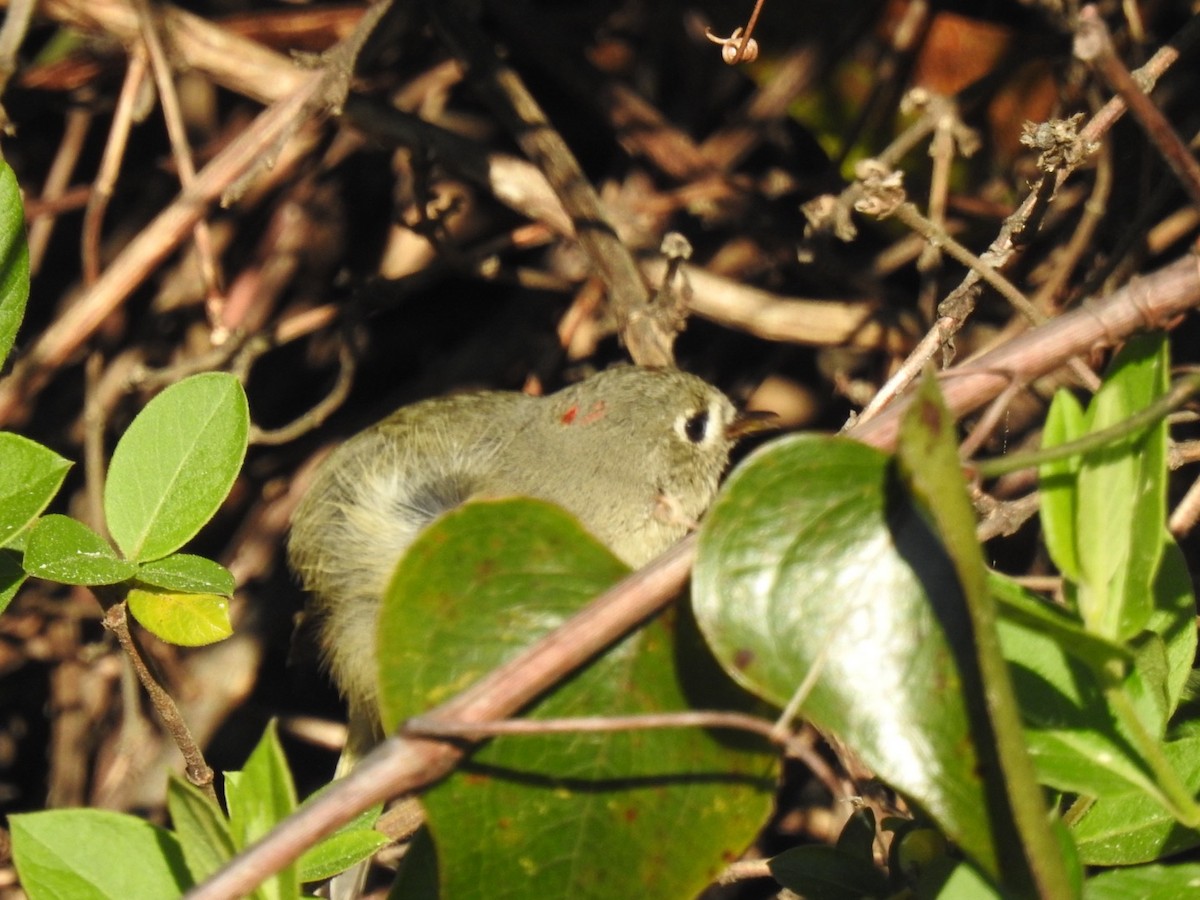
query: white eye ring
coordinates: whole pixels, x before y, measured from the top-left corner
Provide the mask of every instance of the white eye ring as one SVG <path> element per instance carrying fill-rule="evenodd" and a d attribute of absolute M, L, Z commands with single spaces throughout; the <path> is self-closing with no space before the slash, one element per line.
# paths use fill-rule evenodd
<path fill-rule="evenodd" d="M 721 411 L 718 405 L 713 403 L 709 407 L 680 415 L 675 424 L 675 429 L 678 435 L 687 443 L 694 446 L 704 446 L 712 444 L 716 435 L 720 433 L 721 425 Z"/>
<path fill-rule="evenodd" d="M 701 444 L 705 442 L 709 428 L 710 414 L 709 410 L 703 410 L 680 419 L 680 430 L 685 439 L 694 444 Z"/>

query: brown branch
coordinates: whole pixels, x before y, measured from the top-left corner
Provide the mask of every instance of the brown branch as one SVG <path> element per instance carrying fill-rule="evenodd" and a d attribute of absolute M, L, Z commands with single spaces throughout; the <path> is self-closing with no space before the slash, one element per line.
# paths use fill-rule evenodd
<path fill-rule="evenodd" d="M 159 33 L 159 24 L 149 0 L 132 0 L 139 19 L 142 42 L 148 54 L 155 82 L 172 152 L 182 187 L 185 191 L 194 185 L 196 174 L 194 160 L 187 134 L 170 64 Z M 208 298 L 207 303 L 212 323 L 218 320 L 214 314 L 222 304 L 220 293 L 221 278 L 207 221 L 202 217 L 193 226 L 193 238 L 197 253 L 201 276 Z"/>
<path fill-rule="evenodd" d="M 113 632 L 127 657 L 131 662 L 137 676 L 168 731 L 184 756 L 187 776 L 190 782 L 198 787 L 216 804 L 217 798 L 213 785 L 214 773 L 205 760 L 202 752 L 192 736 L 189 729 L 173 699 L 153 673 L 144 654 L 129 627 L 126 603 L 121 601 L 107 606 L 104 618 L 104 626 Z"/>
<path fill-rule="evenodd" d="M 1081 10 L 1075 40 L 1074 55 L 1092 66 L 1100 74 L 1111 89 L 1119 95 L 1177 178 L 1195 206 L 1200 209 L 1200 165 L 1158 108 L 1141 88 L 1115 52 L 1107 27 L 1092 4 Z"/>
<path fill-rule="evenodd" d="M 1081 307 L 1026 332 L 969 362 L 941 374 L 941 387 L 948 405 L 959 418 L 983 406 L 1015 380 L 1031 380 L 1053 371 L 1075 355 L 1116 344 L 1138 330 L 1167 327 L 1176 318 L 1200 304 L 1200 256 L 1189 254 L 1153 273 L 1135 279 L 1104 299 L 1083 302 Z M 907 404 L 902 399 L 868 422 L 850 427 L 847 435 L 877 446 L 889 446 L 894 442 L 899 423 Z"/>
<path fill-rule="evenodd" d="M 132 240 L 91 288 L 39 336 L 8 377 L 0 381 L 0 422 L 11 421 L 21 407 L 47 382 L 56 369 L 67 363 L 103 323 L 191 231 L 212 204 L 242 183 L 249 173 L 261 171 L 279 142 L 294 134 L 302 122 L 325 115 L 343 96 L 340 92 L 348 77 L 349 51 L 357 50 L 388 4 L 384 1 L 372 7 L 351 36 L 330 52 L 328 65 L 306 72 L 298 88 L 263 111 L 247 129 L 219 153 L 197 175 L 196 180 Z"/>
<path fill-rule="evenodd" d="M 621 333 L 634 360 L 642 365 L 672 365 L 675 327 L 652 303 L 632 256 L 608 220 L 599 199 L 570 150 L 513 68 L 503 64 L 457 2 L 430 0 L 425 6 L 437 29 L 472 74 L 476 87 L 527 155 L 544 174 L 573 221 L 578 240 L 608 287 L 610 302 Z"/>
<path fill-rule="evenodd" d="M 101 266 L 101 238 L 104 218 L 119 174 L 133 121 L 136 100 L 143 86 L 148 67 L 144 45 L 136 44 L 130 52 L 125 76 L 116 104 L 97 175 L 84 212 L 81 240 L 81 251 L 84 285 L 93 286 L 99 278 Z"/>

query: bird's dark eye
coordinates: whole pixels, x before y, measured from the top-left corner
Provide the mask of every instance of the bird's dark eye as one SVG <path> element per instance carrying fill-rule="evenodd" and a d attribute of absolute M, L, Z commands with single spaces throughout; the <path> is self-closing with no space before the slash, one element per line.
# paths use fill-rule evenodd
<path fill-rule="evenodd" d="M 710 416 L 708 409 L 696 413 L 686 419 L 683 424 L 683 430 L 687 439 L 693 443 L 701 443 L 705 438 L 707 433 Z"/>

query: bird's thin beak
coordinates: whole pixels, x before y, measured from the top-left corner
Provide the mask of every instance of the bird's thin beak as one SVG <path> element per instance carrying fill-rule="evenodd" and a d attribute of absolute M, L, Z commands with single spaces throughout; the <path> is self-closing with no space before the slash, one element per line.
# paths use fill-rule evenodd
<path fill-rule="evenodd" d="M 751 435 L 769 431 L 778 430 L 780 426 L 778 417 L 774 412 L 755 410 L 743 411 L 739 412 L 726 428 L 725 435 L 729 440 L 740 440 Z"/>

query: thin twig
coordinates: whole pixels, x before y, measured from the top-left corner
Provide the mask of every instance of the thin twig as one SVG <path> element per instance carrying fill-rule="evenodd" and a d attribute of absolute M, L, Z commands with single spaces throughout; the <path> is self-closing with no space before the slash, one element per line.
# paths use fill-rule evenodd
<path fill-rule="evenodd" d="M 142 40 L 148 54 L 156 85 L 170 144 L 182 187 L 186 191 L 195 184 L 196 172 L 171 69 L 159 34 L 157 21 L 149 0 L 133 0 L 138 15 Z M 205 287 L 210 324 L 217 322 L 222 301 L 220 294 L 220 275 L 207 222 L 203 217 L 192 227 L 202 281 Z"/>
<path fill-rule="evenodd" d="M 545 175 L 574 222 L 579 241 L 608 287 L 610 300 L 621 333 L 634 360 L 640 364 L 664 366 L 673 363 L 674 328 L 656 314 L 632 256 L 610 224 L 599 199 L 570 150 L 515 71 L 501 61 L 456 1 L 429 0 L 425 7 L 442 36 L 466 64 L 478 88 L 525 153 Z"/>
<path fill-rule="evenodd" d="M 745 731 L 759 735 L 781 746 L 786 746 L 791 736 L 769 720 L 741 713 L 713 710 L 697 710 L 684 712 L 620 716 L 600 716 L 539 719 L 503 719 L 480 723 L 431 720 L 424 716 L 415 717 L 405 722 L 399 733 L 416 737 L 465 738 L 475 741 L 498 736 L 529 736 L 570 733 L 600 733 L 663 729 L 704 728 Z"/>
<path fill-rule="evenodd" d="M 923 216 L 912 203 L 902 203 L 894 212 L 895 217 L 931 242 L 940 246 L 952 257 L 978 274 L 981 279 L 1004 297 L 1031 324 L 1043 324 L 1047 318 L 1004 275 Z M 1098 377 L 1081 359 L 1073 358 L 1066 363 L 1071 370 L 1090 391 L 1098 390 L 1100 382 Z"/>
<path fill-rule="evenodd" d="M 340 343 L 338 358 L 339 366 L 337 378 L 333 386 L 325 396 L 302 415 L 291 422 L 278 428 L 266 430 L 256 425 L 251 426 L 249 440 L 251 444 L 272 446 L 287 443 L 318 427 L 344 403 L 352 387 L 357 364 L 356 357 L 347 340 Z M 269 346 L 264 340 L 263 347 Z"/>
<path fill-rule="evenodd" d="M 41 197 L 50 204 L 65 193 L 73 171 L 81 153 L 93 117 L 91 112 L 82 108 L 73 108 L 67 113 L 64 134 L 47 176 Z M 38 273 L 57 219 L 51 212 L 38 218 L 31 224 L 28 235 L 28 242 L 31 273 Z"/>
<path fill-rule="evenodd" d="M 1165 327 L 1178 316 L 1200 304 L 1200 256 L 1188 254 L 1153 273 L 1136 279 L 1101 300 L 1086 301 L 1078 307 L 987 352 L 971 362 L 941 374 L 941 387 L 948 406 L 960 417 L 976 410 L 1006 388 L 1014 380 L 1032 380 L 1063 365 L 1071 356 L 1100 347 L 1109 347 L 1138 330 Z M 891 444 L 908 402 L 902 398 L 868 421 L 856 423 L 845 431 L 850 436 L 878 446 Z"/>
<path fill-rule="evenodd" d="M 1074 48 L 1075 55 L 1095 68 L 1113 91 L 1119 95 L 1177 178 L 1195 206 L 1200 209 L 1200 165 L 1158 108 L 1140 87 L 1115 52 L 1107 28 L 1094 5 L 1087 5 L 1080 13 Z"/>
<path fill-rule="evenodd" d="M 81 250 L 84 285 L 91 287 L 99 279 L 101 267 L 101 237 L 105 213 L 113 195 L 134 117 L 136 103 L 143 86 L 148 67 L 145 45 L 139 42 L 131 48 L 125 75 L 117 101 L 97 175 L 84 214 L 81 238 Z"/>
<path fill-rule="evenodd" d="M 217 800 L 213 785 L 214 771 L 207 765 L 202 752 L 192 736 L 173 699 L 151 670 L 147 660 L 129 626 L 126 605 L 123 600 L 107 606 L 103 623 L 116 637 L 168 731 L 184 756 L 187 776 L 190 782 L 198 787 L 216 804 Z"/>

